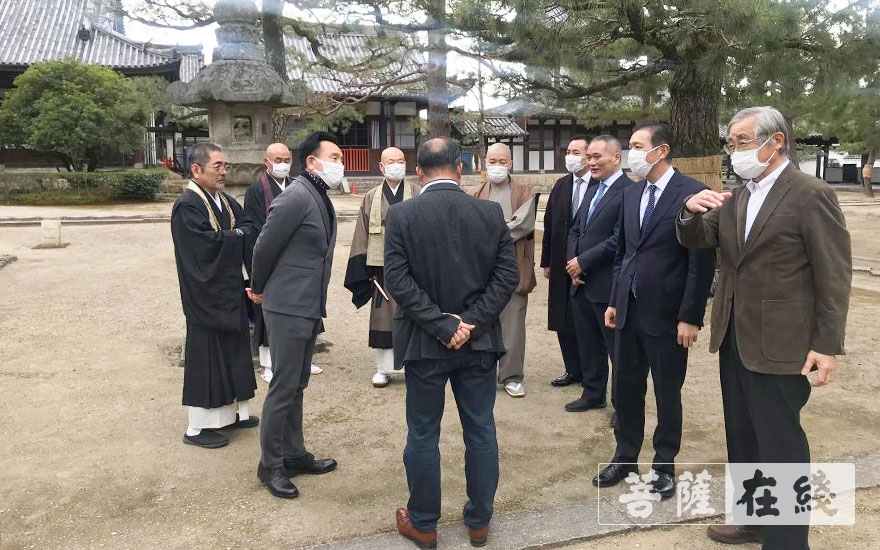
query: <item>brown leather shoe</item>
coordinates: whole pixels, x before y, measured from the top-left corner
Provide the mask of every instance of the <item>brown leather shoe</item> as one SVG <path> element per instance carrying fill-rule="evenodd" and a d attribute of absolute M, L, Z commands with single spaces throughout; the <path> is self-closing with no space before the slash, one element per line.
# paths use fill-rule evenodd
<path fill-rule="evenodd" d="M 708 537 L 714 541 L 726 544 L 742 544 L 752 542 L 761 542 L 761 532 L 752 526 L 730 525 L 713 525 L 708 528 L 707 533 Z"/>
<path fill-rule="evenodd" d="M 475 547 L 484 547 L 487 543 L 488 536 L 489 530 L 488 526 L 481 529 L 473 529 L 469 527 L 467 528 L 471 545 Z"/>
<path fill-rule="evenodd" d="M 398 508 L 396 511 L 396 521 L 399 534 L 415 543 L 419 548 L 426 549 L 432 549 L 436 548 L 437 544 L 436 530 L 428 533 L 424 533 L 416 529 L 410 522 L 407 508 Z"/>

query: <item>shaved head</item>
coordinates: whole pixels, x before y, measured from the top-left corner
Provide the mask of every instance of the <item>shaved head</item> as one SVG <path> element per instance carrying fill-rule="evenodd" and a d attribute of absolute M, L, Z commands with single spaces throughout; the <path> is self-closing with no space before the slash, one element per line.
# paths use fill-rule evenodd
<path fill-rule="evenodd" d="M 487 152 L 487 159 L 489 154 L 492 154 L 493 156 L 500 155 L 506 156 L 507 160 L 512 158 L 512 156 L 510 148 L 507 144 L 503 143 L 494 143 L 488 147 Z"/>
<path fill-rule="evenodd" d="M 283 178 L 288 175 L 292 158 L 289 148 L 284 143 L 274 143 L 267 146 L 266 154 L 263 160 L 268 172 L 279 178 Z M 276 171 L 274 165 L 287 165 L 286 170 Z"/>
<path fill-rule="evenodd" d="M 402 150 L 396 147 L 389 147 L 382 151 L 380 158 L 380 162 L 384 164 L 388 164 L 394 162 L 405 162 L 405 158 L 404 154 Z"/>

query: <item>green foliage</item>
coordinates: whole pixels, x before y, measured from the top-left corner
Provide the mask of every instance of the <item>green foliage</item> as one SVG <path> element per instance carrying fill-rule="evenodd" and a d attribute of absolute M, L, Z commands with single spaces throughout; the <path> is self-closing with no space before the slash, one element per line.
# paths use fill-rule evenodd
<path fill-rule="evenodd" d="M 173 107 L 168 89 L 168 83 L 164 78 L 154 75 L 133 77 L 130 79 L 133 90 L 141 95 L 143 100 L 150 108 L 152 112 L 161 110 L 171 114 Z"/>
<path fill-rule="evenodd" d="M 157 191 L 169 172 L 163 169 L 83 172 L 0 172 L 0 203 L 11 204 L 48 205 L 52 204 L 77 205 L 154 200 Z"/>
<path fill-rule="evenodd" d="M 143 145 L 144 127 L 150 107 L 149 99 L 126 78 L 107 68 L 83 64 L 71 59 L 35 63 L 14 81 L 14 87 L 5 97 L 0 109 L 0 144 L 55 151 L 66 169 L 76 171 L 96 169 L 99 153 L 104 149 L 130 155 Z"/>
<path fill-rule="evenodd" d="M 113 184 L 113 189 L 117 197 L 121 199 L 136 199 L 153 200 L 159 187 L 163 182 L 165 175 L 164 171 L 145 171 L 129 171 L 123 173 L 121 179 Z"/>

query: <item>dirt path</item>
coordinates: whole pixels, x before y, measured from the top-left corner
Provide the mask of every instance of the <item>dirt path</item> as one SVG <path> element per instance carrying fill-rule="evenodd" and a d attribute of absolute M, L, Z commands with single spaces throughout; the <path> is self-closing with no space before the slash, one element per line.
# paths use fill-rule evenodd
<path fill-rule="evenodd" d="M 296 479 L 303 496 L 291 502 L 273 498 L 254 478 L 260 450 L 256 431 L 236 432 L 227 448 L 209 451 L 181 444 L 186 418 L 180 403 L 182 371 L 176 364 L 184 330 L 169 230 L 166 224 L 64 227 L 65 249 L 31 250 L 40 240 L 39 227 L 0 228 L 0 253 L 16 255 L 20 260 L 0 270 L 0 286 L 7 291 L 0 318 L 0 389 L 7 405 L 0 417 L 0 548 L 286 548 L 391 530 L 394 508 L 405 502 L 407 491 L 401 456 L 405 438 L 404 387 L 399 381 L 380 391 L 370 386 L 374 354 L 366 347 L 368 311 L 356 311 L 341 283 L 354 223 L 342 222 L 340 228 L 326 327 L 333 345 L 315 359 L 327 372 L 313 378 L 306 396 L 306 441 L 312 452 L 339 460 L 339 471 L 328 476 Z M 595 494 L 589 482 L 598 462 L 610 459 L 614 444 L 607 411 L 576 414 L 563 412 L 563 405 L 578 395 L 577 388 L 552 389 L 547 381 L 563 372 L 555 335 L 546 331 L 546 286 L 542 281 L 530 300 L 525 399 L 514 400 L 499 392 L 496 410 L 502 461 L 497 507 L 499 513 L 577 500 Z M 853 294 L 839 384 L 815 392 L 803 416 L 815 460 L 841 459 L 877 451 L 879 438 L 876 361 L 880 340 L 880 295 L 856 289 Z M 708 355 L 704 333 L 692 355 L 684 394 L 686 427 L 680 462 L 717 462 L 726 459 L 716 357 Z M 459 521 L 464 495 L 463 448 L 453 400 L 449 399 L 443 426 L 443 521 Z M 624 546 L 596 544 L 585 548 L 624 547 L 630 536 L 647 548 L 702 548 L 675 529 L 623 536 Z M 860 206 L 847 211 L 856 249 L 869 248 L 878 225 Z M 843 529 L 833 548 L 868 548 Z M 255 404 L 259 409 L 267 387 L 261 380 Z M 649 398 L 648 435 L 655 421 L 653 404 Z M 340 204 L 349 210 L 357 201 L 347 198 Z M 868 516 L 878 517 L 876 506 L 865 509 Z M 642 459 L 650 457 L 650 439 Z"/>

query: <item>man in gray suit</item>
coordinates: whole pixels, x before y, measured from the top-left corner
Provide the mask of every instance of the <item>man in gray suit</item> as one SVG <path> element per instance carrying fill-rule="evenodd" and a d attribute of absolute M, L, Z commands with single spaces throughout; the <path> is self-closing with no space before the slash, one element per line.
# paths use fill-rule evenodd
<path fill-rule="evenodd" d="M 283 498 L 296 498 L 299 492 L 289 478 L 299 474 L 323 474 L 336 469 L 336 460 L 316 458 L 306 451 L 302 429 L 303 413 L 303 393 L 308 384 L 315 340 L 322 327 L 322 318 L 326 316 L 327 292 L 336 237 L 335 212 L 326 190 L 341 185 L 344 170 L 342 153 L 333 135 L 323 132 L 314 132 L 300 145 L 300 159 L 303 170 L 272 203 L 264 226 L 255 246 L 253 257 L 252 286 L 248 293 L 253 301 L 261 304 L 269 334 L 270 351 L 274 372 L 264 404 L 261 437 L 262 454 L 257 475 L 273 495 Z"/>

